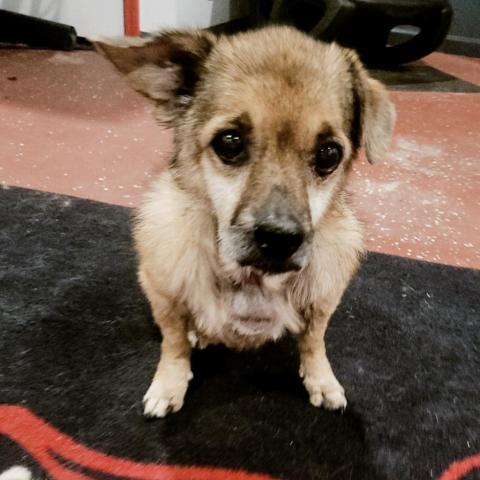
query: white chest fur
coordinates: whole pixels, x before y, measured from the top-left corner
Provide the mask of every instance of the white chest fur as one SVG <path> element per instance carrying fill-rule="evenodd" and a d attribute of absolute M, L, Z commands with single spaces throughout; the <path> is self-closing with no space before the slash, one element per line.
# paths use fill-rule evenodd
<path fill-rule="evenodd" d="M 273 290 L 264 285 L 247 285 L 237 286 L 225 285 L 204 299 L 204 303 L 192 309 L 194 313 L 193 324 L 198 333 L 207 340 L 229 339 L 229 343 L 238 343 L 242 344 L 257 343 L 277 339 L 287 331 L 295 333 L 301 329 L 302 321 L 291 302 L 287 288 Z M 205 299 L 209 297 L 210 301 Z"/>

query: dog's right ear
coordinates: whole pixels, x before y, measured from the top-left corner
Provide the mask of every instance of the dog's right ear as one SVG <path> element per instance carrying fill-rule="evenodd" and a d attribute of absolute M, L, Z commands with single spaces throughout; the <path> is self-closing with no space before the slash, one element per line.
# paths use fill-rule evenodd
<path fill-rule="evenodd" d="M 154 102 L 160 109 L 159 119 L 167 124 L 172 122 L 189 105 L 196 84 L 200 78 L 202 65 L 214 45 L 216 38 L 214 34 L 201 30 L 163 32 L 151 38 L 143 39 L 132 37 L 126 37 L 116 40 L 98 41 L 92 40 L 96 50 L 104 56 L 122 73 L 133 88 Z"/>

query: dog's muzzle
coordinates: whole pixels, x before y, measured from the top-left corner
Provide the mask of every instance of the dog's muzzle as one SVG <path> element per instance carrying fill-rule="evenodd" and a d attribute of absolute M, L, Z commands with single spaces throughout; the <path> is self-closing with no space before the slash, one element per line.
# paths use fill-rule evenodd
<path fill-rule="evenodd" d="M 243 266 L 249 266 L 266 273 L 282 273 L 290 271 L 298 271 L 303 267 L 309 246 L 309 233 L 298 216 L 294 212 L 285 195 L 279 190 L 273 190 L 265 202 L 255 215 L 255 223 L 252 229 L 247 234 L 249 247 L 248 253 L 239 263 Z"/>

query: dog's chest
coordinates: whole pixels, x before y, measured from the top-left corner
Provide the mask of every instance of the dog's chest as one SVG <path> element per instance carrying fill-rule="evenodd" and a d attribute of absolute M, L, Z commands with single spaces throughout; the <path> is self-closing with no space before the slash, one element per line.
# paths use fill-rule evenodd
<path fill-rule="evenodd" d="M 289 298 L 288 291 L 272 291 L 257 285 L 246 285 L 237 288 L 226 286 L 218 290 L 214 296 L 209 298 L 214 302 L 205 302 L 202 308 L 198 310 L 194 320 L 200 335 L 214 341 L 229 344 L 237 343 L 241 346 L 248 346 L 248 344 L 259 344 L 269 340 L 275 340 L 287 331 L 295 333 L 299 331 L 302 321 Z"/>

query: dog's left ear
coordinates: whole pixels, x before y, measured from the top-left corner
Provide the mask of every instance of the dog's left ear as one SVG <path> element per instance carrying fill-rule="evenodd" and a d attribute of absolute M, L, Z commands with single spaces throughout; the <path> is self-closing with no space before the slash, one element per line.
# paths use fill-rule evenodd
<path fill-rule="evenodd" d="M 353 89 L 353 96 L 354 110 L 352 123 L 357 124 L 353 134 L 359 138 L 353 139 L 355 144 L 364 146 L 368 161 L 373 164 L 384 157 L 390 144 L 396 117 L 395 107 L 389 99 L 386 88 L 378 81 L 370 77 L 355 53 L 350 51 L 348 55 L 350 63 L 350 71 L 352 75 Z"/>
<path fill-rule="evenodd" d="M 188 105 L 200 76 L 203 63 L 210 52 L 216 40 L 215 35 L 209 32 L 200 30 L 179 31 L 163 32 L 155 36 L 145 39 L 126 37 L 117 40 L 99 41 L 92 40 L 96 50 L 108 59 L 126 78 L 129 84 L 136 90 L 151 100 L 159 107 L 161 112 L 159 118 L 166 123 L 171 123 Z"/>

